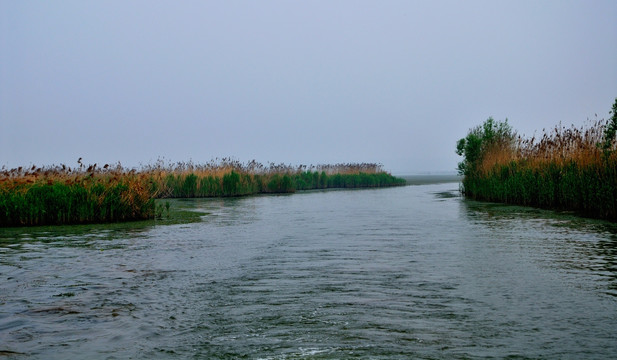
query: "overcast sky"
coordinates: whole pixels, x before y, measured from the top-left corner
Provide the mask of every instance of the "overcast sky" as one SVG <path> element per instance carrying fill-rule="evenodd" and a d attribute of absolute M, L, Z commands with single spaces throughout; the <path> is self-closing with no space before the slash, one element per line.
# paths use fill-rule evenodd
<path fill-rule="evenodd" d="M 80 156 L 87 163 L 121 163 L 132 167 L 158 160 L 203 162 L 222 157 L 299 165 L 347 162 L 377 162 L 396 175 L 455 170 L 459 158 L 455 153 L 456 140 L 490 116 L 501 121 L 506 118 L 517 131 L 529 135 L 560 123 L 582 125 L 590 118 L 606 118 L 617 95 L 617 1 L 330 1 L 22 1 L 0 0 L 0 166 L 15 167 L 25 165 L 75 164 Z"/>

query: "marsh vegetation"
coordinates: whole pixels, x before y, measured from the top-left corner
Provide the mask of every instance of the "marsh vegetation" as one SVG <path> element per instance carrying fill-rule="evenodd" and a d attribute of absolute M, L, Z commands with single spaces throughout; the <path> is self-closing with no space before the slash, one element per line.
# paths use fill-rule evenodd
<path fill-rule="evenodd" d="M 143 166 L 139 169 L 128 169 L 119 164 L 111 166 L 84 165 L 79 158 L 77 167 L 72 168 L 65 165 L 41 167 L 34 166 L 11 169 L 2 168 L 0 172 L 0 226 L 15 226 L 107 222 L 147 219 L 169 213 L 169 208 L 164 204 L 156 205 L 154 200 L 168 198 L 219 197 L 241 196 L 265 193 L 291 193 L 297 190 L 394 186 L 405 184 L 405 180 L 395 177 L 384 171 L 381 165 L 368 163 L 307 166 L 295 166 L 272 163 L 266 166 L 255 161 L 244 163 L 229 158 L 217 159 L 204 164 L 195 164 L 191 162 L 167 163 L 161 160 L 152 165 Z"/>
<path fill-rule="evenodd" d="M 524 138 L 516 134 L 506 120 L 502 122 L 490 118 L 481 125 L 471 129 L 466 137 L 457 142 L 457 153 L 465 158 L 459 165 L 459 171 L 463 176 L 463 191 L 466 196 L 475 199 L 556 209 L 571 210 L 589 216 L 617 221 L 617 98 L 611 110 L 612 117 L 608 120 L 597 120 L 583 127 L 565 127 L 560 124 L 551 130 L 545 131 L 541 137 Z"/>

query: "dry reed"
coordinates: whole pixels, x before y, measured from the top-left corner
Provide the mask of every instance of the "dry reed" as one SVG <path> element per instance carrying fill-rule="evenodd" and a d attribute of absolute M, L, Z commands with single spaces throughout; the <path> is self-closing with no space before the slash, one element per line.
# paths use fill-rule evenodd
<path fill-rule="evenodd" d="M 617 129 L 617 98 L 613 110 L 613 117 L 609 120 L 596 120 L 583 127 L 565 127 L 560 124 L 549 131 L 544 131 L 540 138 L 525 139 L 511 132 L 499 139 L 487 141 L 479 127 L 470 131 L 468 137 L 460 141 L 456 152 L 467 157 L 460 166 L 465 176 L 463 182 L 463 190 L 466 196 L 475 199 L 534 206 L 554 209 L 573 210 L 585 215 L 617 221 L 617 143 L 614 129 Z M 481 139 L 477 141 L 479 150 L 470 162 L 467 155 L 470 151 L 463 146 L 469 143 L 469 139 Z"/>
<path fill-rule="evenodd" d="M 266 166 L 253 160 L 245 164 L 230 158 L 216 159 L 204 164 L 189 162 L 165 163 L 162 159 L 151 165 L 143 166 L 139 169 L 126 169 L 121 164 L 100 166 L 96 164 L 85 166 L 80 158 L 77 166 L 72 168 L 66 165 L 39 167 L 33 166 L 10 169 L 0 168 L 0 226 L 11 226 L 76 223 L 108 222 L 152 218 L 155 214 L 154 198 L 185 197 L 240 196 L 260 193 L 286 193 L 298 190 L 337 187 L 369 187 L 401 185 L 405 182 L 384 172 L 381 165 L 368 163 L 354 164 L 295 166 L 271 163 Z"/>

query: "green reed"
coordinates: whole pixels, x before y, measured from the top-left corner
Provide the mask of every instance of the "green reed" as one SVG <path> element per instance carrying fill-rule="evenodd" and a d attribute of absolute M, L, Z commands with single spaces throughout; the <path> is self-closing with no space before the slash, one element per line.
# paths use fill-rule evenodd
<path fill-rule="evenodd" d="M 70 183 L 56 181 L 15 184 L 11 187 L 0 187 L 0 226 L 17 226 L 111 222 L 151 218 L 154 213 L 154 202 L 149 193 L 137 182 L 119 180 L 111 182 L 100 179 L 83 179 L 82 181 Z"/>
<path fill-rule="evenodd" d="M 292 193 L 298 190 L 336 188 L 373 187 L 403 185 L 405 180 L 396 178 L 385 172 L 376 164 L 345 164 L 295 167 L 281 164 L 262 165 L 254 161 L 244 164 L 230 159 L 199 165 L 188 163 L 180 163 L 173 165 L 164 165 L 160 162 L 139 170 L 123 168 L 120 164 L 114 167 L 107 165 L 99 169 L 96 164 L 85 167 L 79 159 L 77 168 L 72 169 L 64 165 L 41 168 L 34 166 L 28 169 L 20 168 L 8 170 L 0 169 L 0 226 L 17 226 L 111 222 L 154 218 L 161 217 L 164 211 L 160 204 L 157 208 L 153 199 L 170 198 L 229 197 L 268 193 Z"/>
<path fill-rule="evenodd" d="M 198 175 L 194 173 L 182 174 L 167 174 L 162 182 L 152 180 L 153 190 L 158 198 L 226 197 L 270 193 L 292 193 L 298 190 L 306 190 L 336 188 L 358 188 L 396 186 L 404 185 L 406 181 L 384 172 L 371 174 L 364 173 L 352 174 L 337 174 L 327 175 L 326 172 L 308 171 L 292 173 L 278 173 L 252 174 L 233 170 L 221 176 L 207 175 Z"/>
<path fill-rule="evenodd" d="M 574 211 L 583 215 L 617 221 L 617 143 L 615 137 L 617 126 L 617 98 L 613 106 L 612 117 L 609 121 L 599 121 L 585 128 L 571 128 L 557 127 L 538 140 L 518 138 L 506 123 L 494 122 L 491 118 L 481 126 L 471 130 L 466 138 L 460 140 L 457 146 L 457 153 L 465 157 L 459 168 L 464 177 L 462 185 L 464 194 L 468 198 L 553 209 Z"/>

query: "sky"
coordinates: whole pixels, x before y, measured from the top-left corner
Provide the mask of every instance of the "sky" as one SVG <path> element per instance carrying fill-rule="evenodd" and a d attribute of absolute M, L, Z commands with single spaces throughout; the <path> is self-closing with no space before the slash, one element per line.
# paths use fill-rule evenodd
<path fill-rule="evenodd" d="M 607 118 L 617 95 L 617 0 L 473 1 L 155 1 L 22 1 L 0 0 L 0 167 L 62 164 L 75 165 L 81 156 L 86 164 L 120 163 L 131 168 L 153 163 L 158 160 L 204 162 L 228 156 L 242 162 L 281 163 L 299 165 L 363 162 L 380 163 L 394 175 L 453 172 L 461 158 L 455 154 L 456 141 L 489 117 L 508 121 L 517 132 L 529 136 L 559 124 L 580 126 L 596 118 Z"/>

